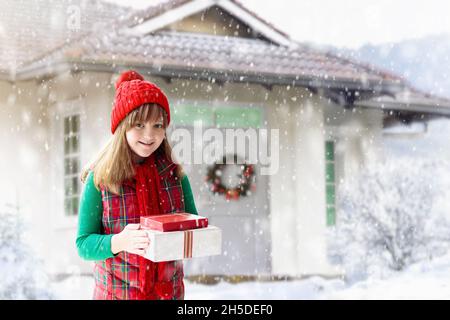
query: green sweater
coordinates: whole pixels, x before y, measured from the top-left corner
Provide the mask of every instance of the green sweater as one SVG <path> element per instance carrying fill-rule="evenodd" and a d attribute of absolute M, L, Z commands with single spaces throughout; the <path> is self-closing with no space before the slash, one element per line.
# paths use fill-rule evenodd
<path fill-rule="evenodd" d="M 85 187 L 82 193 L 80 201 L 79 212 L 78 229 L 76 241 L 79 256 L 86 260 L 104 260 L 115 256 L 111 250 L 111 239 L 114 234 L 102 235 L 102 221 L 103 209 L 101 192 L 94 186 L 93 172 L 91 171 L 88 176 Z M 182 186 L 184 197 L 185 207 L 185 211 L 192 214 L 198 214 L 194 201 L 193 195 L 187 175 L 184 175 L 182 179 Z"/>

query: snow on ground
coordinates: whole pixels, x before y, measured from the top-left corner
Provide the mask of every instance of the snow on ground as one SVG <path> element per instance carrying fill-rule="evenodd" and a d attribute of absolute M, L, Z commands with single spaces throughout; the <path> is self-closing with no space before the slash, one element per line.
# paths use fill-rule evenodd
<path fill-rule="evenodd" d="M 345 286 L 344 282 L 340 280 L 328 280 L 318 277 L 313 277 L 305 280 L 287 281 L 257 282 L 247 282 L 236 284 L 224 282 L 212 286 L 188 283 L 185 284 L 186 288 L 185 297 L 186 300 L 221 300 L 234 299 L 249 300 L 258 299 L 262 300 L 267 299 L 269 300 L 274 299 L 278 300 L 295 299 L 320 299 L 323 293 L 336 290 Z"/>
<path fill-rule="evenodd" d="M 450 299 L 450 254 L 442 257 L 437 258 L 430 262 L 423 262 L 413 265 L 403 272 L 383 280 L 370 279 L 347 288 L 333 292 L 328 292 L 325 298 L 330 299 L 380 299 L 378 300 L 405 299 L 411 300 L 418 299 L 441 299 L 446 300 Z"/>
<path fill-rule="evenodd" d="M 413 265 L 403 272 L 395 274 L 386 279 L 371 279 L 349 286 L 339 279 L 326 279 L 319 277 L 313 277 L 302 280 L 290 281 L 256 282 L 245 282 L 237 284 L 228 283 L 224 281 L 214 285 L 204 285 L 185 281 L 185 300 L 191 300 L 195 299 L 199 300 L 240 299 L 244 300 L 261 299 L 378 299 L 450 299 L 450 255 L 435 259 L 430 262 L 423 262 Z M 80 277 L 71 277 L 59 282 L 54 282 L 52 286 L 55 294 L 61 299 L 78 300 L 91 299 L 93 288 L 93 278 L 85 275 Z"/>
<path fill-rule="evenodd" d="M 94 288 L 94 280 L 92 276 L 73 276 L 60 281 L 55 281 L 51 283 L 52 290 L 57 299 L 62 300 L 91 300 Z"/>

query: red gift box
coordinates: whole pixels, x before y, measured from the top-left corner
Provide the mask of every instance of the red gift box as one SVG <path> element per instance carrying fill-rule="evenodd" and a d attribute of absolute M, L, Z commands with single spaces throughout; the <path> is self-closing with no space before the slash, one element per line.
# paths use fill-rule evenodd
<path fill-rule="evenodd" d="M 140 223 L 142 228 L 145 229 L 155 230 L 164 232 L 169 231 L 179 231 L 191 229 L 204 228 L 208 227 L 208 218 L 188 213 L 171 213 L 167 214 L 148 216 L 144 216 L 140 217 Z"/>

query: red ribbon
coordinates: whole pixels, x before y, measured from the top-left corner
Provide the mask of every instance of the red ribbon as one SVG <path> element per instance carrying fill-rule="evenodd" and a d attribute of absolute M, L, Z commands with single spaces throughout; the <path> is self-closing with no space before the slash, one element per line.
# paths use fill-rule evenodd
<path fill-rule="evenodd" d="M 191 230 L 187 230 L 185 231 L 184 232 L 184 258 L 192 258 L 193 244 L 194 239 L 193 238 L 193 231 Z"/>

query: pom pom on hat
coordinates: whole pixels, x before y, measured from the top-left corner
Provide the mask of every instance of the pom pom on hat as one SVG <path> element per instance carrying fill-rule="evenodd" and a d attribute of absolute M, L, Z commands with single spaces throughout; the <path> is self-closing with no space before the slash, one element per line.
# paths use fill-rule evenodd
<path fill-rule="evenodd" d="M 165 110 L 167 117 L 167 124 L 170 124 L 170 109 L 167 97 L 161 89 L 154 84 L 148 81 L 145 81 L 144 77 L 134 70 L 129 70 L 122 73 L 117 80 L 115 84 L 116 91 L 111 116 L 111 131 L 113 134 L 120 123 L 130 112 L 144 104 L 150 103 L 155 103 Z"/>
<path fill-rule="evenodd" d="M 117 80 L 116 81 L 115 85 L 116 91 L 122 83 L 127 81 L 138 80 L 144 80 L 143 76 L 133 70 L 129 70 L 121 74 Z"/>

